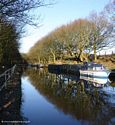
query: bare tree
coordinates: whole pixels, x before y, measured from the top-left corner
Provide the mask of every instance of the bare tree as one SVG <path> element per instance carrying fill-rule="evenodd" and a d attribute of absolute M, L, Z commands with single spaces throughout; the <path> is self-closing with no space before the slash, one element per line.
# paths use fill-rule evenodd
<path fill-rule="evenodd" d="M 114 28 L 115 26 L 115 0 L 111 0 L 105 7 L 104 9 L 104 13 L 105 13 L 109 20 L 113 25 Z M 112 44 L 110 45 L 115 46 L 115 27 L 112 34 L 111 43 Z"/>
<path fill-rule="evenodd" d="M 38 26 L 39 24 L 39 12 L 35 14 L 37 15 L 35 17 L 34 14 L 34 9 L 45 6 L 51 5 L 54 3 L 49 0 L 30 0 L 0 0 L 0 63 L 6 65 L 4 64 L 8 62 L 7 60 L 9 59 L 11 65 L 12 64 L 11 61 L 14 60 L 15 60 L 20 56 L 18 48 L 19 47 L 19 43 L 20 35 L 24 32 L 22 32 L 26 24 L 27 25 L 31 25 Z M 18 55 L 13 55 L 16 54 Z"/>
<path fill-rule="evenodd" d="M 109 18 L 113 21 L 115 22 L 115 13 L 114 15 L 115 9 L 115 0 L 112 0 L 105 6 L 104 11 L 108 17 Z"/>
<path fill-rule="evenodd" d="M 33 16 L 32 12 L 30 15 L 30 12 L 36 8 L 38 8 L 44 6 L 50 5 L 53 3 L 49 2 L 51 3 L 48 3 L 43 0 L 0 0 L 0 16 L 8 21 L 17 23 L 21 23 L 21 25 L 29 24 L 32 25 L 34 24 L 35 25 L 34 19 Z"/>
<path fill-rule="evenodd" d="M 94 56 L 95 62 L 97 58 L 96 54 L 98 50 L 99 51 L 105 48 L 105 47 L 109 47 L 110 43 L 111 45 L 111 40 L 114 38 L 112 38 L 114 30 L 113 23 L 109 21 L 105 14 L 105 13 L 102 12 L 98 14 L 95 12 L 91 14 L 89 20 L 92 21 L 92 31 L 90 35 L 90 50 L 91 48 L 94 52 Z"/>

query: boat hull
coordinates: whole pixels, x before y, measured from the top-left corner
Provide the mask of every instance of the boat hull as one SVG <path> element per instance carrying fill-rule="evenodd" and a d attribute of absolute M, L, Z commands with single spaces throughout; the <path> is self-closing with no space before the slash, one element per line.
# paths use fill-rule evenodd
<path fill-rule="evenodd" d="M 101 84 L 106 84 L 108 82 L 108 78 L 109 74 L 107 71 L 103 71 L 99 70 L 101 71 L 89 70 L 80 70 L 80 79 L 81 79 L 93 82 Z"/>
<path fill-rule="evenodd" d="M 103 71 L 99 70 L 101 71 L 89 70 L 80 70 L 80 75 L 85 76 L 99 78 L 108 78 L 109 75 L 110 74 L 105 71 Z"/>

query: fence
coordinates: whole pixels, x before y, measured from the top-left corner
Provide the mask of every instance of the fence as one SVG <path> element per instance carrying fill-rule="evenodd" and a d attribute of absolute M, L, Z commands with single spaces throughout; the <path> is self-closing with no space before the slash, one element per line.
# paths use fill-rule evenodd
<path fill-rule="evenodd" d="M 0 76 L 0 92 L 5 86 L 6 88 L 7 81 L 11 78 L 14 73 L 16 66 L 15 64 L 13 67 L 7 70 L 2 74 Z"/>

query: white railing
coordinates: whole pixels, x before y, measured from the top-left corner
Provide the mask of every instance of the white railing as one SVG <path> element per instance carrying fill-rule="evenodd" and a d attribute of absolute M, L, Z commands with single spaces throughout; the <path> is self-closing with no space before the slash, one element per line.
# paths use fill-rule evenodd
<path fill-rule="evenodd" d="M 2 74 L 0 76 L 0 92 L 5 86 L 6 88 L 7 82 L 10 78 L 11 78 L 14 73 L 16 66 L 15 64 L 13 67 L 7 70 Z"/>

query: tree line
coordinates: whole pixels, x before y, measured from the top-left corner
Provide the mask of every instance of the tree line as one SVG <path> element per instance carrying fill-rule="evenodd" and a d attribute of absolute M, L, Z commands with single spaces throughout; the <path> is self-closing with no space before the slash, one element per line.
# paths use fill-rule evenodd
<path fill-rule="evenodd" d="M 78 19 L 66 25 L 62 25 L 62 26 L 56 29 L 46 36 L 40 40 L 33 46 L 28 54 L 28 59 L 30 62 L 37 63 L 46 63 L 59 61 L 66 60 L 75 60 L 78 62 L 87 61 L 91 60 L 90 56 L 89 56 L 92 51 L 93 53 L 93 60 L 96 61 L 97 59 L 97 52 L 108 47 L 110 47 L 114 45 L 114 23 L 115 19 L 114 14 L 113 15 L 115 2 L 114 0 L 106 5 L 103 11 L 99 13 L 93 12 L 87 18 L 83 19 Z"/>
<path fill-rule="evenodd" d="M 17 61 L 21 60 L 21 56 L 18 50 L 19 46 L 19 44 L 18 39 L 19 35 L 16 31 L 16 29 L 14 25 L 1 19 L 0 22 L 1 26 L 0 24 L 0 65 L 3 66 L 11 66 L 15 64 L 16 62 L 17 64 Z"/>
<path fill-rule="evenodd" d="M 52 4 L 47 1 L 44 2 L 43 0 L 0 0 L 0 67 L 4 65 L 5 67 L 13 65 L 17 63 L 21 63 L 23 59 L 22 58 L 21 54 L 19 52 L 20 43 L 19 41 L 22 36 L 22 35 L 25 31 L 25 26 L 29 25 L 34 26 L 32 25 L 37 26 L 38 23 L 39 25 L 39 15 L 36 15 L 36 19 L 33 15 L 35 14 L 31 12 L 38 7 L 40 7 L 49 5 Z"/>

